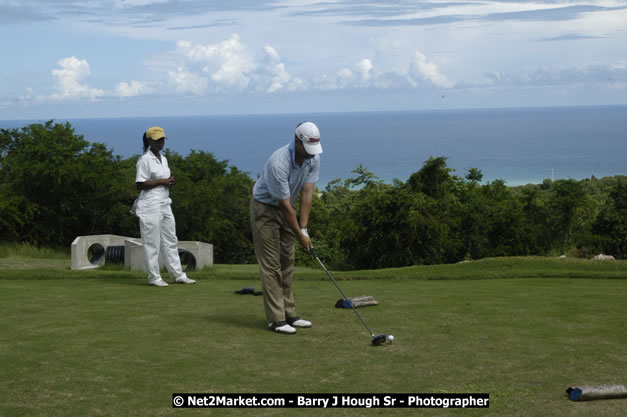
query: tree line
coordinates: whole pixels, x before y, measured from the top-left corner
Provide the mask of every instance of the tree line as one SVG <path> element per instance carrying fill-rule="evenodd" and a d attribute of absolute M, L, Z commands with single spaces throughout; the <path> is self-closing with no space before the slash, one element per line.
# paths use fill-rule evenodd
<path fill-rule="evenodd" d="M 462 178 L 446 165 L 446 157 L 432 157 L 405 181 L 383 182 L 363 166 L 356 167 L 351 178 L 334 180 L 315 194 L 309 229 L 314 244 L 332 268 L 341 269 L 396 267 L 417 264 L 449 263 L 494 256 L 550 255 L 566 254 L 588 257 L 601 252 L 623 259 L 627 248 L 627 176 L 618 176 L 599 179 L 545 181 L 541 183 L 509 188 L 501 179 L 483 184 L 481 171 L 473 167 Z M 95 234 L 139 235 L 138 220 L 128 211 L 137 194 L 134 182 L 137 155 L 123 159 L 102 143 L 89 143 L 69 125 L 49 121 L 29 125 L 19 129 L 0 129 L 0 242 L 26 242 L 37 246 L 67 249 L 76 236 Z M 254 180 L 246 173 L 207 152 L 193 150 L 185 157 L 169 150 L 165 153 L 177 182 L 171 192 L 179 239 L 204 241 L 214 244 L 214 255 L 217 263 L 249 263 L 255 261 L 249 222 L 248 204 Z M 301 264 L 311 264 L 311 257 L 299 251 L 297 261 Z"/>

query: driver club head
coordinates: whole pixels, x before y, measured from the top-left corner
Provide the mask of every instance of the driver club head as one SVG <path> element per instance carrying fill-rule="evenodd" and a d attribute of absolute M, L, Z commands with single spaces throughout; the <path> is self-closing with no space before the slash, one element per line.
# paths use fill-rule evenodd
<path fill-rule="evenodd" d="M 386 335 L 384 334 L 380 334 L 372 337 L 372 345 L 377 346 L 383 344 L 386 340 Z"/>

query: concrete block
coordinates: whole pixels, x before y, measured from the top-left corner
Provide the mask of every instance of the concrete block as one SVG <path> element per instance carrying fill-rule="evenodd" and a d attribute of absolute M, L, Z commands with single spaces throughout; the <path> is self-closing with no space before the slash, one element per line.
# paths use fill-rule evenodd
<path fill-rule="evenodd" d="M 124 248 L 124 267 L 134 271 L 146 271 L 143 247 L 141 239 L 115 235 L 91 235 L 76 237 L 71 246 L 72 260 L 72 269 L 88 269 L 97 268 L 105 264 L 108 254 L 106 249 L 110 246 L 120 246 Z M 178 246 L 181 258 L 181 262 L 184 270 L 195 270 L 213 266 L 213 245 L 204 242 L 194 241 L 179 241 Z M 162 270 L 164 265 L 161 255 L 159 258 L 159 265 Z"/>
<path fill-rule="evenodd" d="M 207 267 L 213 267 L 213 245 L 208 243 L 197 241 L 178 241 L 178 248 L 191 253 L 191 254 L 195 259 L 195 269 L 198 270 Z M 183 262 L 183 258 L 181 261 Z"/>
<path fill-rule="evenodd" d="M 145 264 L 143 246 L 140 239 L 127 239 L 124 243 L 125 248 L 124 255 L 124 262 L 125 268 L 134 271 L 145 271 Z M 163 265 L 161 262 L 161 268 Z"/>
<path fill-rule="evenodd" d="M 115 235 L 106 234 L 104 235 L 99 235 L 79 236 L 75 238 L 71 245 L 71 269 L 91 269 L 104 265 L 105 261 L 105 254 L 107 247 L 124 245 L 125 240 L 132 239 L 128 237 Z"/>

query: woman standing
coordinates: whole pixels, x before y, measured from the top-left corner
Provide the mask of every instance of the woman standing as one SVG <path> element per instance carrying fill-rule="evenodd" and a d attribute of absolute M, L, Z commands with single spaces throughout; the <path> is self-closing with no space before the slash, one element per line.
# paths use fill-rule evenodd
<path fill-rule="evenodd" d="M 160 153 L 164 146 L 166 138 L 164 129 L 160 127 L 151 127 L 143 135 L 144 154 L 137 161 L 136 182 L 137 189 L 141 191 L 137 201 L 136 214 L 139 218 L 146 268 L 148 272 L 148 284 L 162 287 L 169 286 L 161 277 L 158 259 L 160 251 L 166 268 L 175 283 L 192 284 L 197 281 L 188 278 L 182 269 L 178 251 L 174 217 L 171 208 L 171 200 L 169 196 L 169 188 L 174 185 L 175 181 L 171 174 L 166 157 Z"/>

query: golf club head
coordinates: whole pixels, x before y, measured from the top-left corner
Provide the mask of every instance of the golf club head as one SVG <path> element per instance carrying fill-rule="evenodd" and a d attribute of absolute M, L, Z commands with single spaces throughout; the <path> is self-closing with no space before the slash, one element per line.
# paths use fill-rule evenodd
<path fill-rule="evenodd" d="M 371 343 L 375 346 L 377 346 L 383 344 L 386 340 L 386 335 L 384 334 L 378 334 L 380 335 L 373 336 L 372 342 Z"/>

